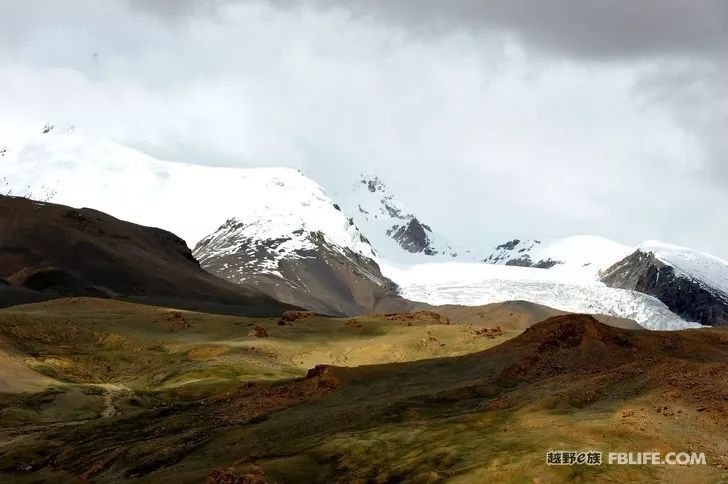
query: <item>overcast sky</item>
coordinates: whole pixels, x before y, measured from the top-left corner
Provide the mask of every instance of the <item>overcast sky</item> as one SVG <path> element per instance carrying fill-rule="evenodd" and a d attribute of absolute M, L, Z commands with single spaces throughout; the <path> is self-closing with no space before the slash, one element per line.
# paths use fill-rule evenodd
<path fill-rule="evenodd" d="M 728 255 L 728 2 L 697 0 L 533 1 L 511 0 L 387 0 L 165 1 L 143 0 L 4 0 L 0 17 L 0 119 L 75 125 L 163 158 L 211 165 L 296 167 L 325 186 L 334 197 L 341 196 L 363 170 L 379 174 L 411 209 L 436 230 L 473 247 L 488 247 L 515 237 L 543 239 L 573 234 L 599 234 L 631 245 L 653 238 Z"/>

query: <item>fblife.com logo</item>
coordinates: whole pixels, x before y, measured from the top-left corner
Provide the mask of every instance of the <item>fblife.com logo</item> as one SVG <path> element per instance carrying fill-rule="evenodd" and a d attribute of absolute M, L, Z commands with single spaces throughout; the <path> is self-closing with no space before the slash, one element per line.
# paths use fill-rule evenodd
<path fill-rule="evenodd" d="M 605 462 L 602 452 L 590 450 L 586 451 L 575 451 L 553 450 L 546 453 L 546 464 L 551 465 L 601 465 L 605 464 L 614 465 L 706 465 L 705 453 L 687 452 L 671 452 L 664 454 L 657 452 L 608 452 Z"/>

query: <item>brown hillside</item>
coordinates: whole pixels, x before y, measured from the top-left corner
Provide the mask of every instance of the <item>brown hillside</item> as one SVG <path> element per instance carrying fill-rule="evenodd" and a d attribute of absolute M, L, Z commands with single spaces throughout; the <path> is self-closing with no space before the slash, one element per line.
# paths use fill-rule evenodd
<path fill-rule="evenodd" d="M 104 213 L 89 209 L 78 209 L 15 197 L 1 196 L 0 204 L 0 276 L 15 287 L 25 289 L 22 293 L 16 289 L 1 288 L 8 303 L 28 302 L 44 298 L 38 294 L 127 298 L 137 301 L 170 306 L 212 309 L 217 305 L 265 314 L 278 314 L 285 307 L 255 290 L 235 286 L 202 270 L 183 240 L 167 231 L 122 221 Z"/>

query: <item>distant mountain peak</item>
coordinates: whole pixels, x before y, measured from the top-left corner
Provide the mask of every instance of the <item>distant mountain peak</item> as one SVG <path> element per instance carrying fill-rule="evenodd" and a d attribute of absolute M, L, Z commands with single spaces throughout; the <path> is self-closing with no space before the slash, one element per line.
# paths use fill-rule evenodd
<path fill-rule="evenodd" d="M 563 271 L 570 271 L 582 276 L 593 279 L 597 277 L 600 270 L 605 269 L 625 256 L 630 252 L 630 248 L 626 246 L 601 237 L 591 236 L 572 236 L 563 238 L 546 241 L 531 239 L 524 240 L 516 238 L 496 246 L 491 254 L 481 260 L 485 263 L 547 269 L 557 269 Z"/>
<path fill-rule="evenodd" d="M 398 261 L 412 261 L 411 257 L 435 258 L 451 260 L 457 258 L 467 259 L 471 252 L 455 245 L 416 215 L 399 199 L 381 177 L 370 173 L 362 173 L 354 184 L 350 193 L 346 193 L 342 198 L 346 201 L 347 212 L 352 215 L 355 223 L 377 249 L 378 254 L 389 260 Z"/>

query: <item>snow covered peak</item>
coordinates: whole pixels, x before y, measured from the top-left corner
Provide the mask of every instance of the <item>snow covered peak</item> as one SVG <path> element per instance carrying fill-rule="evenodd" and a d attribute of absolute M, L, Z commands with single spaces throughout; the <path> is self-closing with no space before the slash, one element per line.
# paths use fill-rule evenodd
<path fill-rule="evenodd" d="M 111 141 L 88 136 L 78 131 L 44 130 L 35 133 L 2 131 L 0 145 L 8 147 L 0 162 L 0 189 L 3 193 L 42 199 L 68 205 L 91 207 L 137 223 L 165 228 L 181 236 L 192 246 L 203 237 L 215 231 L 227 220 L 232 219 L 246 231 L 261 239 L 290 237 L 294 234 L 322 233 L 329 243 L 368 257 L 373 257 L 373 249 L 352 223 L 319 185 L 296 170 L 288 168 L 223 168 L 163 161 Z"/>
<path fill-rule="evenodd" d="M 395 197 L 388 187 L 379 177 L 369 174 L 362 174 L 355 185 L 353 190 L 358 200 L 359 210 L 357 210 L 363 220 L 396 220 L 405 221 L 415 217 L 401 202 L 399 202 Z"/>
<path fill-rule="evenodd" d="M 351 190 L 341 196 L 346 210 L 353 218 L 354 222 L 372 243 L 381 258 L 400 262 L 413 261 L 466 259 L 473 260 L 470 251 L 453 243 L 443 236 L 435 232 L 400 201 L 382 179 L 375 175 L 366 173 L 357 179 Z"/>
<path fill-rule="evenodd" d="M 651 240 L 641 244 L 636 250 L 646 253 L 650 253 L 663 263 L 674 268 L 676 275 L 692 279 L 701 283 L 705 286 L 717 289 L 728 296 L 728 263 L 718 257 L 692 249 Z"/>
<path fill-rule="evenodd" d="M 516 239 L 497 246 L 491 254 L 482 261 L 488 263 L 539 268 L 584 275 L 593 278 L 601 271 L 627 256 L 633 249 L 625 245 L 617 243 L 605 238 L 594 236 L 572 236 L 543 242 L 538 240 L 522 240 Z"/>
<path fill-rule="evenodd" d="M 534 249 L 541 245 L 541 240 L 526 240 L 514 239 L 507 242 L 500 244 L 494 248 L 493 252 L 482 261 L 487 263 L 531 267 L 545 268 L 544 265 L 548 265 L 548 261 L 543 261 L 539 260 L 534 262 L 531 258 L 531 254 Z"/>

